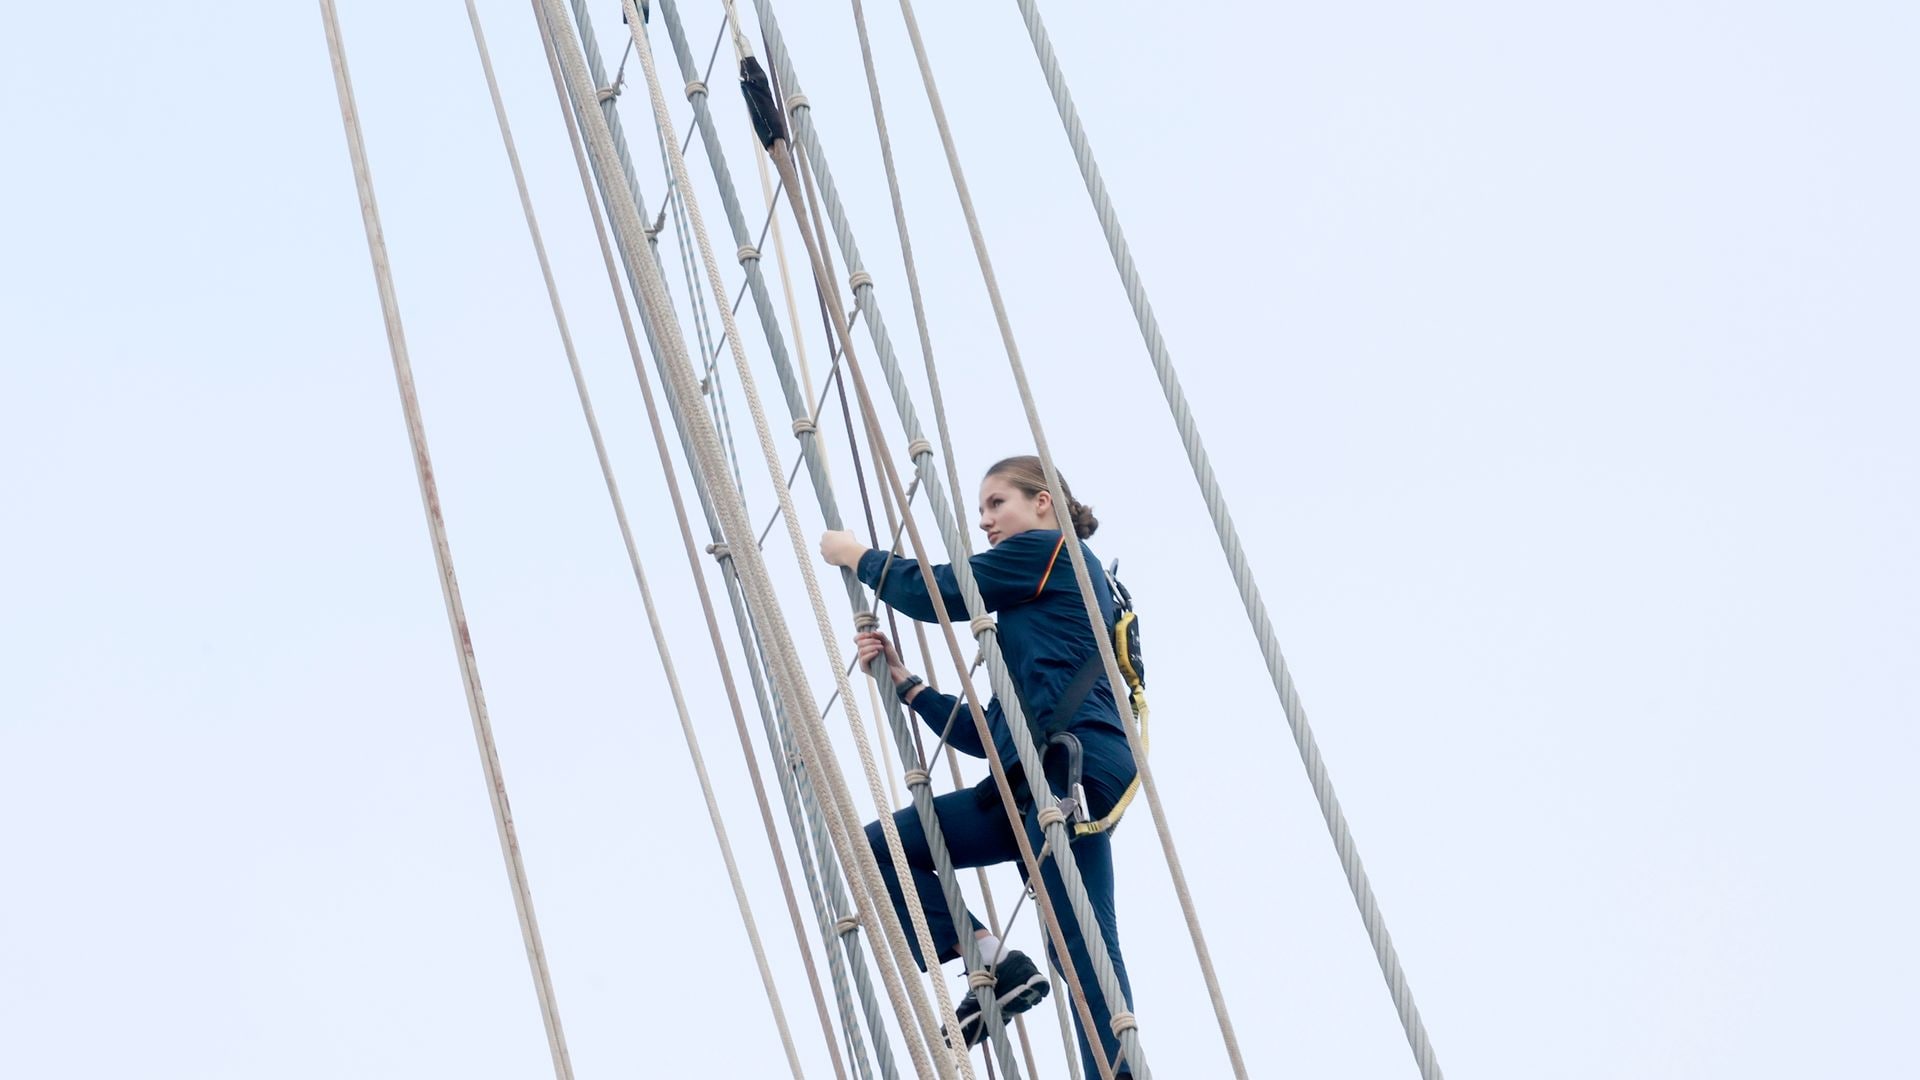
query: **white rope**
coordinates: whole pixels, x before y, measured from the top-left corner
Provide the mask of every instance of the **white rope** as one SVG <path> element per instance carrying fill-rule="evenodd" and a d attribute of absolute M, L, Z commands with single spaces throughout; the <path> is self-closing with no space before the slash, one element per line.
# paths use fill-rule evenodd
<path fill-rule="evenodd" d="M 812 177 L 806 174 L 803 184 L 786 183 L 789 198 L 814 268 L 816 289 L 822 304 L 829 308 L 826 320 L 838 334 L 849 371 L 854 370 L 851 339 L 839 293 L 834 286 L 833 264 L 824 242 L 825 229 Z M 924 788 L 913 791 L 915 809 L 923 826 L 939 883 L 951 911 L 965 910 L 966 906 L 929 792 Z M 971 988 L 981 1007 L 980 1022 L 988 1032 L 1011 1080 L 1019 1080 L 1019 1073 L 1008 1042 L 997 996 L 976 986 Z M 878 475 L 888 473 L 881 458 L 888 455 L 861 387 L 863 417 L 867 419 L 870 450 Z M 978 973 L 983 965 L 974 937 L 963 932 L 957 935 L 966 969 Z M 787 181 L 795 170 L 789 142 L 777 143 L 771 152 Z M 851 278 L 857 288 L 872 289 L 871 275 L 857 273 Z M 872 681 L 884 678 L 884 663 L 876 657 Z M 805 189 L 807 216 L 803 216 L 798 189 Z M 910 505 L 912 495 L 910 491 L 900 497 Z M 896 714 L 893 719 L 904 724 L 904 719 Z M 910 734 L 904 733 L 903 748 Z M 923 439 L 915 445 L 926 446 Z"/>
<path fill-rule="evenodd" d="M 811 694 L 792 648 L 786 623 L 727 468 L 714 426 L 699 404 L 699 394 L 687 348 L 672 317 L 658 269 L 646 258 L 628 257 L 628 267 L 658 333 L 670 388 L 680 405 L 697 458 L 713 491 L 713 502 L 750 604 L 757 613 L 772 668 L 783 676 L 775 681 L 776 692 L 787 696 L 786 709 L 791 717 L 812 718 Z M 810 723 L 797 725 L 807 766 L 827 781 L 817 788 L 835 834 L 833 838 L 843 861 L 852 853 L 863 872 L 859 878 L 869 899 L 877 885 L 886 894 L 870 852 L 854 844 L 848 824 L 850 814 L 834 793 L 835 763 L 818 749 Z M 631 191 L 607 184 L 610 214 L 628 255 L 645 250 L 645 227 Z M 580 109 L 588 148 L 602 176 L 614 176 L 619 166 L 608 124 L 596 109 Z M 592 95 L 579 43 L 570 35 L 555 34 L 569 89 L 576 104 Z M 911 1030 L 916 1018 L 900 976 L 883 963 L 880 970 L 904 1029 Z M 912 1040 L 908 1043 L 921 1077 L 935 1075 L 924 1048 Z M 560 0 L 542 0 L 550 26 L 565 23 Z M 889 906 L 878 910 L 879 923 L 898 935 Z M 867 919 L 874 919 L 875 904 L 863 903 L 860 910 Z"/>
<path fill-rule="evenodd" d="M 1047 892 L 1038 856 L 1034 853 L 977 694 L 968 678 L 952 620 L 943 604 L 933 607 L 957 670 L 961 672 L 969 713 L 984 747 L 1009 824 L 1034 887 L 1044 897 Z M 1069 905 L 1095 962 L 1096 976 L 1108 1001 L 1123 1001 L 1098 922 L 1062 831 L 1057 865 L 1069 895 Z M 906 501 L 869 393 L 858 366 L 835 292 L 828 294 L 848 371 L 859 397 L 878 472 L 902 502 Z M 1041 909 L 1089 1030 L 1094 1027 L 1063 931 L 1049 902 Z M 1011 714 L 1009 725 L 1024 767 L 1031 762 L 1032 775 L 1042 774 L 1039 754 L 1026 730 L 1016 694 L 1000 698 Z M 981 648 L 996 686 L 1010 686 L 1010 675 L 992 634 L 983 633 L 993 622 L 985 613 L 974 615 L 971 627 L 981 640 Z M 940 592 L 931 572 L 932 562 L 911 513 L 902 518 L 910 537 L 924 586 L 932 596 Z M 983 612 L 980 596 L 966 561 L 951 564 L 969 611 Z M 777 141 L 772 151 L 790 192 L 797 186 L 789 176 L 795 168 L 786 142 Z M 818 278 L 827 274 L 820 246 L 803 227 L 802 232 Z M 1057 802 L 1045 784 L 1033 786 L 1042 809 Z M 1147 1080 L 1146 1062 L 1130 1053 L 1140 1080 Z M 1103 1080 L 1111 1080 L 1103 1054 L 1096 1046 L 1095 1057 L 1103 1071 Z M 919 478 L 928 478 L 930 450 L 919 462 Z M 930 499 L 938 497 L 937 479 L 928 489 Z M 983 1023 L 991 1023 L 988 1006 L 983 1003 Z M 943 528 L 953 531 L 951 516 L 942 519 Z"/>
<path fill-rule="evenodd" d="M 1094 155 L 1034 0 L 1016 0 L 1138 324 L 1261 651 L 1404 1030 L 1424 1080 L 1441 1080 L 1442 1072 L 1342 810 L 1229 511 Z"/>
<path fill-rule="evenodd" d="M 727 24 L 732 38 L 736 60 L 738 61 L 753 55 L 752 44 L 744 32 L 736 9 L 735 0 L 722 0 Z"/>
<path fill-rule="evenodd" d="M 769 0 L 759 3 L 763 38 L 788 93 L 786 102 L 801 149 L 808 155 L 837 238 L 851 269 L 860 270 L 859 253 L 802 95 L 798 94 L 791 62 Z M 1095 982 L 1107 1003 L 1125 1002 L 1063 827 L 1054 839 L 1059 849 L 1056 859 L 1071 913 L 1082 929 L 1093 962 Z M 866 319 L 889 389 L 910 441 L 921 438 L 910 395 L 895 359 L 870 283 L 856 291 L 856 301 Z M 1040 756 L 1029 735 L 1007 665 L 996 643 L 990 636 L 981 640 L 981 649 L 994 690 L 1006 707 L 1009 730 L 1023 765 L 1036 775 L 1041 772 Z M 950 553 L 961 550 L 964 542 L 932 468 L 930 452 L 915 462 Z M 977 617 L 984 612 L 968 561 L 957 558 L 951 565 L 969 614 Z M 1149 1075 L 1136 1030 L 1131 1027 L 1119 1037 L 1131 1067 L 1140 1080 Z M 1004 801 L 1011 805 L 1010 793 L 996 753 L 988 756 Z M 1024 832 L 1014 823 L 1024 859 L 1037 877 L 1038 870 Z M 1051 904 L 1042 908 L 1056 941 L 1062 940 Z M 1043 806 L 1059 801 L 1044 784 L 1035 793 Z M 943 631 L 949 638 L 949 649 L 957 653 L 959 647 L 941 610 Z M 984 731 L 984 719 L 976 700 L 968 699 L 977 725 Z M 1064 968 L 1069 981 L 1078 983 L 1069 955 Z M 907 519 L 918 550 L 924 551 L 910 515 Z M 776 144 L 777 155 L 785 144 Z"/>
<path fill-rule="evenodd" d="M 784 480 L 781 461 L 755 387 L 753 375 L 726 299 L 727 290 L 706 232 L 698 201 L 693 194 L 683 155 L 678 154 L 673 122 L 634 0 L 624 0 L 630 29 L 647 78 L 655 120 L 675 150 L 669 157 L 722 318 L 723 331 L 732 353 L 761 448 L 816 621 L 846 711 L 891 857 L 899 868 L 909 865 L 891 815 L 886 812 L 886 798 L 845 673 L 834 628 L 821 596 L 808 545 Z M 907 909 L 923 957 L 937 956 L 916 892 L 903 888 Z M 958 1031 L 958 1021 L 943 980 L 935 978 L 932 982 L 939 1002 L 940 1020 L 951 1030 Z M 949 1047 L 941 1058 L 967 1080 L 973 1077 L 968 1056 Z M 941 1040 L 932 1018 L 924 1019 L 928 1044 L 939 1054 Z"/>
<path fill-rule="evenodd" d="M 853 907 L 843 886 L 852 890 L 852 904 L 864 897 L 865 878 L 841 879 L 835 845 L 844 834 L 836 831 L 837 820 L 812 782 L 800 739 L 787 720 L 787 705 L 776 692 L 769 709 L 768 678 L 777 683 L 779 662 L 747 610 L 743 582 L 730 553 L 719 562 L 769 747 L 785 765 L 776 774 L 823 941 L 851 1053 L 864 1080 L 871 1080 L 859 1023 L 848 990 L 849 975 L 872 1036 L 872 1047 L 882 1080 L 898 1080 L 880 1003 L 874 992 L 859 938 L 833 929 Z M 600 156 L 589 160 L 542 0 L 531 0 L 547 51 L 558 104 L 562 112 L 643 398 L 651 404 L 652 394 L 620 287 L 619 276 L 594 193 L 596 178 L 609 209 L 623 192 L 635 208 L 643 202 L 615 108 L 603 102 L 597 110 L 612 138 L 618 174 L 603 171 Z M 584 0 L 569 0 L 592 79 L 601 80 L 602 70 L 590 12 Z M 714 544 L 708 550 L 725 549 L 724 530 L 701 469 L 689 470 Z M 628 264 L 628 279 L 637 298 L 646 294 L 633 260 L 651 258 L 657 274 L 664 271 L 650 242 L 646 251 L 628 251 L 626 234 L 616 230 L 612 234 Z M 642 304 L 640 321 L 658 363 L 662 385 L 672 386 L 672 374 L 649 308 Z M 698 461 L 694 441 L 678 398 L 669 393 L 667 401 L 686 461 Z M 669 2 L 666 22 L 684 69 L 692 70 L 692 57 L 675 12 Z M 891 957 L 884 947 L 873 956 L 884 981 L 889 977 Z M 807 841 L 822 855 L 817 872 Z"/>
<path fill-rule="evenodd" d="M 752 291 L 780 383 L 796 423 L 813 432 L 819 408 L 810 409 L 795 382 L 781 343 L 782 336 L 757 262 L 745 262 L 747 281 L 740 293 Z M 746 242 L 745 222 L 703 94 L 693 97 L 695 121 L 706 140 L 707 156 L 735 242 Z M 951 910 L 965 909 L 966 903 L 954 875 L 929 794 L 916 791 L 913 803 L 924 827 L 940 886 Z M 832 484 L 818 439 L 802 438 L 801 464 L 809 465 L 823 516 L 831 529 L 841 527 L 832 495 Z M 902 761 L 912 761 L 906 748 L 913 743 L 911 722 L 897 703 L 888 695 L 884 712 L 900 744 Z M 661 7 L 666 16 L 666 25 L 684 72 L 691 62 L 672 2 L 663 0 Z M 995 1051 L 1010 1063 L 1011 1051 L 993 1018 L 998 1014 L 998 1001 L 987 995 L 982 999 L 983 1017 L 994 1033 Z M 857 619 L 867 613 L 864 591 L 849 571 L 841 574 Z M 978 963 L 971 939 L 963 941 L 962 953 L 970 965 Z M 888 741 L 876 709 L 876 726 L 884 750 Z M 877 682 L 868 682 L 870 698 L 877 697 Z M 1009 1077 L 1018 1076 L 1018 1069 L 1008 1064 Z M 894 775 L 889 771 L 885 778 L 890 786 Z M 841 700 L 837 688 L 830 701 Z M 857 723 L 857 714 L 849 714 L 850 723 Z M 776 514 L 768 529 L 781 517 Z M 768 222 L 775 219 L 769 209 Z"/>
<path fill-rule="evenodd" d="M 684 695 L 612 467 L 554 278 L 474 0 L 466 0 L 467 12 L 493 109 L 563 349 L 658 653 L 690 757 L 749 942 L 790 1067 L 797 1079 L 804 1074 L 705 763 L 698 737 L 686 709 Z M 800 949 L 807 954 L 805 935 L 754 755 L 745 737 L 745 725 L 703 581 L 698 577 L 699 559 L 654 414 L 656 438 L 665 463 L 687 553 L 699 581 L 709 623 L 753 780 L 767 836 L 775 858 Z M 816 978 L 812 986 L 825 1039 L 837 1073 L 844 1080 L 845 1072 L 825 1002 Z"/>
<path fill-rule="evenodd" d="M 1060 481 L 1016 341 L 913 8 L 912 0 L 898 0 L 966 224 L 1018 392 L 1045 471 L 1063 532 L 1074 528 L 1064 517 L 1071 504 Z M 1248 1074 L 1164 808 L 1131 704 L 1125 694 L 1114 692 L 1114 699 L 1140 778 L 1228 1055 L 1236 1076 L 1244 1080 Z M 1079 542 L 1066 544 L 1089 622 L 1111 688 L 1127 686 L 1117 662 Z"/>
<path fill-rule="evenodd" d="M 557 1080 L 571 1080 L 573 1072 L 512 815 L 451 554 L 394 286 L 335 6 L 332 0 L 320 0 L 320 9 L 386 331 L 435 558 L 482 766 Z"/>

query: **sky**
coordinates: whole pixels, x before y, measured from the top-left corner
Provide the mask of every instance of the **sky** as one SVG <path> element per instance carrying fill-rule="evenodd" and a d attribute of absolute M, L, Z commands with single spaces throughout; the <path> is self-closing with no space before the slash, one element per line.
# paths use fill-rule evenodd
<path fill-rule="evenodd" d="M 1915 861 L 1920 438 L 1915 33 L 1911 4 L 1629 3 L 1596 10 L 1518 3 L 1174 6 L 1125 1 L 1044 11 L 1440 1061 L 1456 1077 L 1885 1077 L 1907 1071 L 1920 880 Z M 530 1077 L 551 1071 L 413 476 L 317 8 L 154 4 L 80 29 L 50 5 L 20 8 L 1 41 L 0 410 L 0 1075 L 28 1077 Z M 342 2 L 341 20 L 460 584 L 577 1075 L 780 1075 L 784 1066 L 538 275 L 462 6 Z M 921 5 L 918 14 L 1050 442 L 1142 610 L 1152 675 L 1154 769 L 1252 1076 L 1410 1077 L 1417 1074 L 1013 5 Z M 806 1074 L 831 1074 L 529 8 L 479 4 L 566 310 Z M 867 8 L 961 476 L 1032 446 L 896 7 Z M 782 25 L 922 417 L 930 404 L 849 8 L 782 3 Z M 1161 1077 L 1230 1075 L 1154 833 L 1140 809 L 1116 838 L 1122 934 L 1144 1043 Z M 775 528 L 768 560 L 821 701 L 833 683 L 790 545 Z M 619 103 L 650 205 L 666 191 L 638 60 Z M 733 177 L 754 198 L 753 145 L 723 51 L 713 101 Z M 720 374 L 754 520 L 776 505 L 731 366 Z M 740 324 L 782 461 L 795 454 L 751 304 Z M 856 506 L 845 424 L 824 421 L 841 505 Z M 827 349 L 796 257 L 803 341 L 816 379 Z M 651 30 L 680 135 L 689 113 L 658 15 Z M 723 220 L 704 151 L 691 153 L 695 196 L 716 233 Z M 705 56 L 721 6 L 685 2 L 688 33 Z M 1047 1008 L 1034 1026 L 1044 1075 L 1065 1076 Z M 601 46 L 618 63 L 618 5 L 593 0 Z M 690 292 L 667 228 L 667 283 L 684 313 Z M 808 546 L 822 525 L 807 481 L 794 490 Z M 991 878 L 1003 914 L 1019 887 L 1006 867 Z M 846 717 L 833 716 L 835 748 L 854 767 Z M 1031 908 L 1009 938 L 1037 952 Z M 843 649 L 852 622 L 828 590 Z M 740 271 L 715 235 L 729 292 Z"/>

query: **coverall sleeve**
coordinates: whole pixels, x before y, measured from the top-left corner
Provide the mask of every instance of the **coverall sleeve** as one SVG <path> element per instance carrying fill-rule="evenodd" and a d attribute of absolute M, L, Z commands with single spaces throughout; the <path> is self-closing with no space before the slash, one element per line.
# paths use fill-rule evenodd
<path fill-rule="evenodd" d="M 937 737 L 946 732 L 947 741 L 955 750 L 977 758 L 984 758 L 986 754 L 977 729 L 963 699 L 934 690 L 931 686 L 924 686 L 909 706 L 934 733 Z M 951 717 L 951 730 L 947 729 Z"/>
<path fill-rule="evenodd" d="M 1052 530 L 1036 530 L 1007 538 L 998 545 L 968 560 L 987 612 L 998 611 L 1038 597 L 1064 544 L 1061 534 Z M 926 623 L 939 620 L 915 559 L 871 549 L 861 559 L 856 570 L 861 581 L 877 590 L 881 600 L 909 617 Z M 931 570 L 950 619 L 963 620 L 968 617 L 959 587 L 950 565 L 938 565 Z"/>

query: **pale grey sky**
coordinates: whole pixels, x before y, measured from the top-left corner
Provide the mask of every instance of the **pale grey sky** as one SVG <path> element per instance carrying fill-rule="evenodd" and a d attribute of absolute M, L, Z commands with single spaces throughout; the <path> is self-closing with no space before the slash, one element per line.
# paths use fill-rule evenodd
<path fill-rule="evenodd" d="M 1892 1076 L 1907 1072 L 1916 939 L 1915 646 L 1920 646 L 1916 290 L 1916 10 L 1900 4 L 1354 5 L 1055 3 L 1046 13 L 1442 1061 L 1459 1078 Z M 0 275 L 0 785 L 0 1074 L 24 1077 L 531 1077 L 549 1070 L 422 522 L 315 7 L 159 4 L 83 23 L 49 6 L 18 9 L 0 43 L 0 135 L 9 148 Z M 558 347 L 460 4 L 343 4 L 342 18 L 455 554 L 578 1075 L 779 1075 L 782 1064 Z M 1254 1076 L 1411 1077 L 1412 1065 L 1012 5 L 921 5 L 920 15 L 1055 448 L 1147 614 L 1157 770 Z M 481 5 L 566 302 L 809 1076 L 830 1076 L 526 4 Z M 894 6 L 868 4 L 963 472 L 1030 446 Z M 847 7 L 784 3 L 779 11 L 896 343 L 920 361 Z M 1144 1038 L 1162 1077 L 1226 1076 L 1225 1060 L 1145 816 L 1120 834 L 1121 922 Z M 735 178 L 754 192 L 749 138 L 724 56 L 714 92 Z M 651 202 L 664 191 L 637 63 L 622 108 Z M 811 623 L 780 532 L 768 544 L 796 627 Z M 713 41 L 720 5 L 683 2 L 698 49 Z M 773 506 L 756 450 L 741 443 L 755 516 Z M 602 47 L 619 47 L 618 5 L 594 3 Z M 721 215 L 699 151 L 690 160 L 711 226 Z M 775 394 L 758 327 L 744 318 L 758 379 Z M 817 636 L 802 634 L 823 700 L 830 680 Z M 853 505 L 842 424 L 835 475 Z"/>

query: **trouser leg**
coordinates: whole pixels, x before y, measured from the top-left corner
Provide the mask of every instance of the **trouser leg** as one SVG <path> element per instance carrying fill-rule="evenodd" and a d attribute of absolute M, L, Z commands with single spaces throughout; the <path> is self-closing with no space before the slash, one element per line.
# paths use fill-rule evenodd
<path fill-rule="evenodd" d="M 1000 806 L 982 807 L 972 791 L 962 790 L 934 798 L 935 813 L 956 870 L 991 865 L 1018 858 L 1018 845 Z M 949 911 L 934 868 L 932 855 L 917 811 L 910 806 L 895 813 L 894 819 L 939 960 L 943 961 L 958 955 L 959 940 L 955 914 Z M 867 825 L 867 835 L 917 964 L 925 971 L 927 965 L 913 932 L 897 870 L 890 856 L 880 824 L 876 821 Z M 982 927 L 968 912 L 959 912 L 970 932 Z"/>

